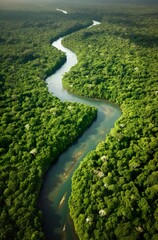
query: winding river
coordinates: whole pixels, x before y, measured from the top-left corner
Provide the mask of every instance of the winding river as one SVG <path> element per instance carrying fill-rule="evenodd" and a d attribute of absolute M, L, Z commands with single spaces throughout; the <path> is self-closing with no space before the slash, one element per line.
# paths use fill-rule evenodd
<path fill-rule="evenodd" d="M 73 52 L 66 48 L 61 45 L 62 38 L 57 39 L 52 45 L 65 53 L 67 57 L 67 61 L 59 70 L 55 72 L 52 76 L 48 77 L 46 81 L 48 85 L 49 92 L 61 99 L 63 101 L 67 101 L 84 103 L 93 106 L 97 107 L 98 111 L 97 119 L 94 122 L 75 143 L 71 146 L 60 156 L 58 160 L 51 168 L 45 177 L 43 186 L 39 202 L 39 207 L 43 213 L 43 226 L 45 234 L 47 240 L 73 240 L 78 239 L 75 233 L 72 222 L 69 216 L 68 203 L 68 199 L 70 195 L 71 191 L 71 178 L 75 170 L 79 165 L 80 161 L 86 156 L 88 152 L 96 148 L 98 143 L 105 139 L 105 136 L 110 130 L 114 125 L 114 122 L 120 117 L 121 113 L 120 109 L 114 105 L 108 102 L 100 100 L 95 100 L 77 96 L 66 91 L 62 86 L 62 77 L 64 73 L 69 71 L 71 67 L 77 63 L 77 56 Z M 89 27 L 93 27 L 100 23 L 96 21 L 93 21 L 93 25 Z"/>

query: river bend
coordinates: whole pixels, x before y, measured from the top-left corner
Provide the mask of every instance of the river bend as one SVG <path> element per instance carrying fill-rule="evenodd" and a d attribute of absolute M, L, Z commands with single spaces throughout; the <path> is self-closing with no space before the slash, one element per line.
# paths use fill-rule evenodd
<path fill-rule="evenodd" d="M 79 165 L 82 159 L 86 156 L 88 152 L 96 148 L 97 144 L 105 139 L 105 136 L 110 130 L 114 125 L 114 122 L 120 117 L 121 113 L 120 109 L 114 105 L 108 102 L 100 100 L 95 100 L 77 96 L 68 92 L 63 88 L 62 83 L 62 78 L 65 72 L 69 71 L 71 67 L 77 64 L 77 56 L 71 51 L 63 46 L 61 42 L 63 38 L 59 38 L 57 41 L 53 42 L 53 46 L 62 51 L 66 53 L 67 59 L 66 63 L 57 71 L 51 76 L 46 79 L 47 84 L 49 92 L 63 101 L 67 101 L 84 103 L 89 105 L 94 106 L 98 109 L 98 113 L 97 118 L 94 122 L 83 134 L 79 139 L 62 154 L 60 156 L 58 160 L 51 168 L 46 175 L 44 180 L 43 189 L 42 187 L 39 203 L 39 207 L 43 213 L 43 226 L 45 234 L 47 240 L 73 240 L 78 239 L 76 235 L 74 230 L 73 225 L 69 216 L 68 201 L 71 191 L 71 178 L 75 170 Z M 94 26 L 100 23 L 94 20 L 93 23 L 90 27 L 96 27 Z"/>

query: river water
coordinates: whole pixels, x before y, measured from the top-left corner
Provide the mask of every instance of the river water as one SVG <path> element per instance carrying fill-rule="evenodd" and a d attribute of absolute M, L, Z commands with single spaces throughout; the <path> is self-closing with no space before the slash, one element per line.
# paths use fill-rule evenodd
<path fill-rule="evenodd" d="M 72 222 L 69 215 L 68 202 L 69 197 L 71 192 L 71 178 L 75 170 L 79 165 L 82 159 L 86 156 L 88 152 L 95 149 L 98 143 L 105 139 L 106 135 L 114 125 L 114 122 L 120 117 L 121 113 L 120 109 L 114 105 L 108 102 L 100 100 L 95 100 L 77 96 L 68 92 L 63 88 L 62 83 L 62 78 L 65 72 L 68 72 L 72 66 L 74 66 L 77 62 L 77 56 L 73 52 L 66 48 L 61 45 L 62 38 L 57 39 L 52 45 L 65 53 L 67 57 L 66 63 L 57 71 L 51 76 L 46 79 L 48 85 L 48 89 L 53 95 L 58 97 L 63 101 L 67 101 L 84 103 L 93 106 L 97 107 L 98 111 L 97 119 L 94 122 L 75 143 L 71 146 L 62 154 L 60 156 L 56 163 L 53 165 L 46 175 L 44 180 L 43 189 L 42 187 L 39 203 L 39 207 L 43 213 L 43 227 L 45 234 L 47 240 L 73 240 L 78 239 L 75 233 Z M 100 23 L 96 21 L 93 21 L 92 27 Z"/>

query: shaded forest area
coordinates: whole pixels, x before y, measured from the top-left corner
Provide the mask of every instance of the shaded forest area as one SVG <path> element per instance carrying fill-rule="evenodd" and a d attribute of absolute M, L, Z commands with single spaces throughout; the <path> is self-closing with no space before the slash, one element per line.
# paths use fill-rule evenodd
<path fill-rule="evenodd" d="M 88 25 L 91 22 L 82 14 L 82 18 L 74 14 L 67 16 L 65 21 L 65 15 L 54 11 L 46 12 L 21 10 L 19 11 L 0 11 L 0 27 L 1 31 L 0 42 L 0 144 L 0 239 L 20 239 L 44 239 L 44 235 L 41 226 L 41 213 L 38 209 L 38 199 L 44 175 L 52 162 L 56 160 L 59 155 L 92 123 L 97 114 L 96 109 L 82 104 L 62 102 L 51 94 L 49 93 L 44 79 L 62 65 L 66 59 L 65 55 L 51 46 L 51 42 L 61 36 L 75 31 Z"/>
<path fill-rule="evenodd" d="M 158 123 L 158 19 L 158 8 L 138 8 L 133 6 L 133 8 L 124 9 L 116 8 L 95 10 L 94 15 L 96 19 L 101 21 L 101 25 L 91 28 L 79 31 L 66 37 L 63 42 L 65 46 L 71 49 L 77 54 L 79 62 L 70 72 L 66 74 L 63 80 L 64 86 L 71 91 L 78 94 L 95 98 L 107 99 L 114 102 L 119 105 L 122 111 L 122 115 L 115 125 L 114 129 L 110 132 L 105 141 L 99 144 L 95 151 L 88 154 L 74 174 L 72 182 L 72 193 L 69 203 L 71 216 L 74 222 L 79 239 L 86 240 L 114 239 L 127 240 L 134 240 L 139 239 L 154 240 L 158 239 Z"/>

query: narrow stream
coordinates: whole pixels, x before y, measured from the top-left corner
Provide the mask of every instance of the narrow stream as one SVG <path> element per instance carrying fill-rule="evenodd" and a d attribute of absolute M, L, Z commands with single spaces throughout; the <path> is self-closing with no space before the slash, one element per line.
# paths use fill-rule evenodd
<path fill-rule="evenodd" d="M 46 80 L 48 86 L 49 92 L 61 99 L 63 101 L 79 102 L 87 104 L 93 106 L 97 107 L 98 111 L 98 115 L 95 121 L 84 133 L 80 138 L 61 155 L 57 161 L 52 167 L 47 174 L 44 180 L 44 184 L 41 193 L 39 207 L 43 213 L 43 226 L 45 234 L 47 240 L 73 240 L 78 239 L 76 235 L 74 230 L 73 225 L 69 216 L 68 201 L 71 191 L 71 178 L 75 170 L 79 165 L 81 160 L 86 156 L 88 152 L 96 148 L 98 143 L 105 139 L 105 136 L 110 130 L 114 125 L 114 122 L 120 117 L 121 113 L 120 109 L 114 105 L 108 102 L 100 100 L 95 100 L 77 96 L 69 93 L 62 87 L 62 77 L 64 73 L 69 71 L 71 67 L 77 63 L 77 56 L 72 52 L 68 49 L 61 45 L 62 37 L 52 44 L 54 46 L 65 53 L 67 57 L 66 63 L 54 74 Z M 100 23 L 96 21 L 93 21 L 93 25 L 89 27 L 92 27 Z"/>

